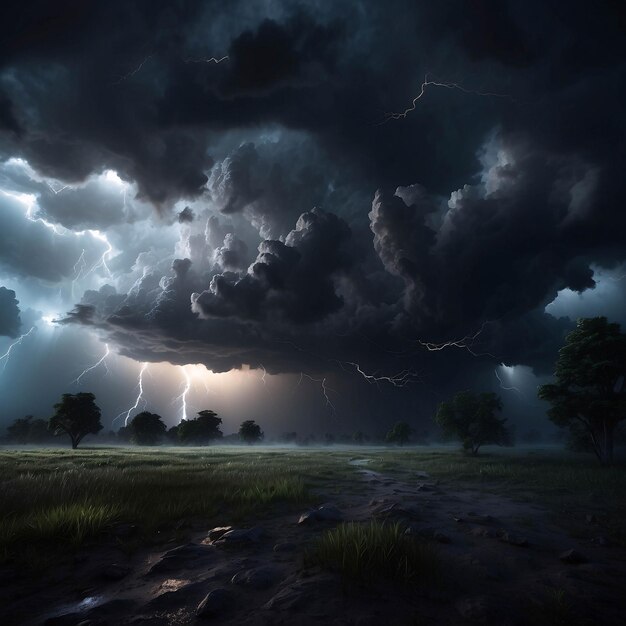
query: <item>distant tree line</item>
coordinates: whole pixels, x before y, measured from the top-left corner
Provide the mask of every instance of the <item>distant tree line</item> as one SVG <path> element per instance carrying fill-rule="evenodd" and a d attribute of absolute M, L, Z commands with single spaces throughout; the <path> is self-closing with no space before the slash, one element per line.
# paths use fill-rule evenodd
<path fill-rule="evenodd" d="M 195 418 L 182 420 L 179 424 L 168 429 L 160 415 L 145 410 L 135 415 L 128 424 L 120 428 L 117 432 L 111 431 L 102 437 L 106 443 L 131 443 L 143 446 L 150 446 L 164 444 L 201 446 L 228 440 L 229 443 L 242 442 L 251 445 L 264 440 L 264 434 L 259 425 L 253 420 L 246 420 L 241 425 L 238 432 L 225 438 L 220 428 L 222 420 L 213 410 L 201 410 Z M 72 448 L 76 449 L 82 440 L 89 435 L 96 435 L 102 431 L 101 412 L 92 393 L 80 393 L 76 394 L 63 394 L 61 401 L 54 405 L 55 413 L 49 420 L 37 419 L 30 415 L 15 420 L 7 429 L 4 442 L 14 444 L 51 444 L 57 437 L 65 435 L 69 437 Z"/>
<path fill-rule="evenodd" d="M 567 336 L 556 363 L 554 383 L 539 386 L 538 396 L 550 404 L 548 415 L 552 422 L 568 433 L 568 446 L 574 450 L 593 452 L 603 464 L 612 464 L 616 442 L 623 442 L 624 434 L 620 427 L 626 419 L 626 334 L 622 333 L 618 324 L 608 322 L 605 317 L 579 319 L 576 328 Z M 264 433 L 254 420 L 245 420 L 235 434 L 224 436 L 221 430 L 222 420 L 213 410 L 201 410 L 195 418 L 182 420 L 179 424 L 168 429 L 160 415 L 144 411 L 134 416 L 127 425 L 105 436 L 106 441 L 150 446 L 161 444 L 202 446 L 217 442 L 254 444 L 264 440 Z M 458 440 L 468 454 L 477 455 L 481 447 L 487 445 L 513 445 L 514 430 L 501 415 L 502 401 L 495 393 L 467 391 L 459 392 L 439 405 L 433 420 L 445 438 Z M 47 421 L 30 415 L 15 420 L 7 429 L 5 442 L 17 444 L 47 444 L 59 436 L 67 436 L 75 449 L 87 435 L 96 435 L 103 429 L 100 410 L 92 393 L 63 394 L 60 402 L 54 405 L 55 414 Z M 360 430 L 352 433 L 299 436 L 296 431 L 284 433 L 277 442 L 301 445 L 347 445 L 428 443 L 428 432 L 416 433 L 407 421 L 397 421 L 387 433 L 371 436 Z M 538 429 L 530 429 L 521 437 L 525 443 L 536 443 L 542 438 Z"/>

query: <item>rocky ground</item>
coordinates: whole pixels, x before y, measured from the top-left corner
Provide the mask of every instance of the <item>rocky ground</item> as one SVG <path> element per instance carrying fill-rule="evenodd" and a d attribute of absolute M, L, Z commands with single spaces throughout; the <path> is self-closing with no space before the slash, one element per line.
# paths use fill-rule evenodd
<path fill-rule="evenodd" d="M 188 537 L 183 543 L 126 552 L 119 548 L 135 529 L 127 526 L 117 527 L 115 540 L 77 555 L 72 564 L 57 568 L 43 581 L 28 583 L 4 571 L 0 596 L 0 623 L 61 625 L 186 624 L 298 625 L 319 624 L 356 625 L 401 624 L 493 624 L 498 626 L 532 624 L 625 624 L 626 550 L 612 545 L 599 533 L 590 539 L 575 540 L 548 510 L 533 502 L 518 502 L 485 489 L 471 490 L 438 483 L 423 471 L 394 478 L 367 469 L 367 459 L 357 459 L 359 481 L 350 478 L 324 495 L 328 503 L 301 515 L 279 510 L 253 524 L 230 527 L 184 529 Z M 410 588 L 383 582 L 364 586 L 342 580 L 340 575 L 304 565 L 304 553 L 321 533 L 343 521 L 364 521 L 373 519 L 399 521 L 419 540 L 425 538 L 437 544 L 443 565 L 444 581 Z M 590 515 L 587 523 L 593 528 L 594 518 Z"/>

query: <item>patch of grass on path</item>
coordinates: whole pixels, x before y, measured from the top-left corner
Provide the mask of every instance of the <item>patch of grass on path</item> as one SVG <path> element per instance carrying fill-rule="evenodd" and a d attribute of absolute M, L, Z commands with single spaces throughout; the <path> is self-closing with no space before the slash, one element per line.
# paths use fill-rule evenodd
<path fill-rule="evenodd" d="M 433 545 L 405 535 L 403 525 L 372 522 L 362 524 L 352 522 L 342 524 L 335 528 L 324 533 L 315 546 L 308 554 L 306 560 L 309 565 L 319 565 L 339 572 L 349 579 L 364 582 L 372 582 L 378 579 L 384 579 L 405 583 L 424 583 L 438 581 L 441 573 L 439 555 Z"/>

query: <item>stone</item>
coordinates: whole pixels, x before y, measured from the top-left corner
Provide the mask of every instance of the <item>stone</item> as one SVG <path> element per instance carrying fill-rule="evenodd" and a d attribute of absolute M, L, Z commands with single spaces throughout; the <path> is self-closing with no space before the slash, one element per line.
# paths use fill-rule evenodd
<path fill-rule="evenodd" d="M 231 584 L 242 585 L 254 589 L 266 589 L 272 586 L 278 582 L 282 574 L 282 570 L 272 566 L 262 566 L 255 568 L 241 571 L 235 574 L 231 580 Z"/>
<path fill-rule="evenodd" d="M 125 577 L 130 573 L 131 569 L 129 566 L 118 564 L 111 564 L 103 569 L 101 574 L 103 578 L 112 581 L 116 581 L 120 580 Z"/>
<path fill-rule="evenodd" d="M 196 561 L 205 557 L 210 557 L 213 555 L 212 548 L 203 544 L 189 543 L 174 548 L 163 554 L 161 558 L 150 569 L 148 574 L 152 574 L 170 571 L 182 567 L 193 567 Z"/>
<path fill-rule="evenodd" d="M 417 508 L 407 504 L 401 504 L 398 502 L 394 502 L 390 504 L 385 504 L 373 510 L 372 514 L 378 518 L 385 518 L 392 517 L 399 518 L 420 519 L 420 512 Z"/>
<path fill-rule="evenodd" d="M 414 475 L 418 478 L 426 479 L 430 478 L 430 474 L 428 472 L 422 471 L 417 471 Z"/>
<path fill-rule="evenodd" d="M 278 553 L 283 552 L 294 552 L 297 548 L 297 544 L 293 542 L 284 541 L 278 543 L 273 546 L 273 551 Z"/>
<path fill-rule="evenodd" d="M 222 527 L 216 527 L 212 529 L 208 532 L 207 539 L 212 542 L 217 540 L 223 536 L 227 532 L 234 528 L 231 526 L 224 526 Z"/>
<path fill-rule="evenodd" d="M 224 588 L 216 588 L 209 592 L 200 603 L 195 611 L 198 618 L 207 619 L 213 618 L 232 606 L 233 602 L 233 598 L 230 592 Z"/>
<path fill-rule="evenodd" d="M 338 582 L 335 578 L 317 576 L 306 580 L 298 580 L 280 589 L 262 608 L 266 610 L 292 611 L 301 609 L 315 599 L 336 593 L 338 586 Z"/>
<path fill-rule="evenodd" d="M 433 534 L 433 539 L 438 542 L 443 544 L 447 544 L 451 543 L 451 538 L 447 535 L 444 533 L 440 531 L 435 531 Z"/>
<path fill-rule="evenodd" d="M 313 509 L 301 515 L 298 521 L 298 524 L 306 524 L 315 521 L 332 521 L 334 522 L 343 520 L 343 516 L 339 510 L 332 505 L 325 504 L 315 509 Z"/>
<path fill-rule="evenodd" d="M 559 558 L 562 562 L 570 564 L 579 564 L 586 563 L 587 561 L 586 557 L 574 549 L 570 549 L 560 554 Z"/>
<path fill-rule="evenodd" d="M 249 529 L 233 529 L 226 532 L 217 540 L 215 541 L 215 545 L 227 545 L 251 543 L 255 543 L 259 542 L 264 533 L 263 529 L 259 527 L 253 527 Z"/>

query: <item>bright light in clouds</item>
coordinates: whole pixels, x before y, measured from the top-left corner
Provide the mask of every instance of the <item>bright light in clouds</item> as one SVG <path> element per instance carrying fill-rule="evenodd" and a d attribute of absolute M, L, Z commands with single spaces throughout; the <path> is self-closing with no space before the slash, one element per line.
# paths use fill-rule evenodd
<path fill-rule="evenodd" d="M 108 183 L 120 186 L 125 186 L 128 184 L 121 179 L 117 173 L 113 170 L 107 170 L 100 176 Z"/>

